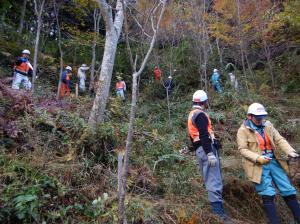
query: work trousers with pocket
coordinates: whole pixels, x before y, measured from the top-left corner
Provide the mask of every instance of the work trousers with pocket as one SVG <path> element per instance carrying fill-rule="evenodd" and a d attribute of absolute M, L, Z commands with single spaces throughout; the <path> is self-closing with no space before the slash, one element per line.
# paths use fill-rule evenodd
<path fill-rule="evenodd" d="M 279 163 L 274 157 L 272 153 L 268 154 L 265 155 L 271 158 L 270 163 L 263 165 L 263 170 L 260 184 L 255 184 L 255 187 L 258 194 L 262 196 L 274 196 L 276 193 L 275 186 L 276 186 L 281 196 L 285 197 L 286 196 L 294 195 L 296 194 L 296 190 L 295 190 L 285 172 Z"/>
<path fill-rule="evenodd" d="M 198 147 L 196 151 L 196 155 L 199 167 L 200 172 L 202 175 L 206 190 L 207 190 L 208 194 L 208 200 L 211 202 L 222 202 L 222 195 L 223 187 L 221 173 L 221 167 L 219 157 L 216 148 L 212 145 L 213 152 L 216 156 L 217 160 L 216 166 L 212 167 L 208 165 L 208 159 L 206 154 L 201 145 L 200 147 Z"/>

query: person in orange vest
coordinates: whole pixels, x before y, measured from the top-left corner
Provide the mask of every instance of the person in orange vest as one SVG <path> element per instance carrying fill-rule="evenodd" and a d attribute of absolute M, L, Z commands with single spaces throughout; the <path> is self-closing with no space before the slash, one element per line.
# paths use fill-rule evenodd
<path fill-rule="evenodd" d="M 214 133 L 209 115 L 205 111 L 208 107 L 208 98 L 206 92 L 202 90 L 197 90 L 193 95 L 193 105 L 188 117 L 188 131 L 193 147 L 195 151 L 200 171 L 202 175 L 206 189 L 208 193 L 208 198 L 210 202 L 213 213 L 219 216 L 223 221 L 227 223 L 230 219 L 225 213 L 223 206 L 223 201 L 222 196 L 223 186 L 222 182 L 220 162 L 218 154 L 218 149 L 215 138 Z"/>
<path fill-rule="evenodd" d="M 126 85 L 124 81 L 123 81 L 121 76 L 117 76 L 118 81 L 117 81 L 115 89 L 116 89 L 116 93 L 118 97 L 119 97 L 124 101 L 125 101 L 125 97 Z"/>
<path fill-rule="evenodd" d="M 60 93 L 60 98 L 62 98 L 66 95 L 69 96 L 71 92 L 71 80 L 70 80 L 72 73 L 71 74 L 72 68 L 69 66 L 67 66 L 65 70 L 62 74 L 61 84 Z"/>
<path fill-rule="evenodd" d="M 154 73 L 154 77 L 155 81 L 160 81 L 162 74 L 161 70 L 157 67 L 159 66 L 155 66 Z"/>
<path fill-rule="evenodd" d="M 268 114 L 262 104 L 254 103 L 248 107 L 247 118 L 242 124 L 237 133 L 237 138 L 238 148 L 243 158 L 242 163 L 247 178 L 255 184 L 255 189 L 262 199 L 265 212 L 271 224 L 279 224 L 280 220 L 277 215 L 275 204 L 276 187 L 291 211 L 297 223 L 300 223 L 300 207 L 296 197 L 296 190 L 292 185 L 286 173 L 289 171 L 286 156 L 294 158 L 299 157 L 298 153 L 293 149 L 290 145 L 279 133 L 274 127 L 270 121 L 265 120 Z"/>
<path fill-rule="evenodd" d="M 22 51 L 22 56 L 17 58 L 14 68 L 14 79 L 12 83 L 12 89 L 17 89 L 17 91 L 20 87 L 20 85 L 22 82 L 26 90 L 30 90 L 31 88 L 31 83 L 29 79 L 31 77 L 32 77 L 33 72 L 33 68 L 29 61 L 30 53 L 30 51 L 26 49 Z"/>

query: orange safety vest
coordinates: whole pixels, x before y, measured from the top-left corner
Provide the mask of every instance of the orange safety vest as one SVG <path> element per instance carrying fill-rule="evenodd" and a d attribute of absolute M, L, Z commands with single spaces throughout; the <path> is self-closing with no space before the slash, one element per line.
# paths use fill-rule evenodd
<path fill-rule="evenodd" d="M 17 73 L 18 71 L 22 73 L 28 74 L 28 72 L 30 68 L 27 62 L 23 62 L 19 65 L 16 65 L 15 69 Z"/>
<path fill-rule="evenodd" d="M 125 86 L 123 81 L 121 82 L 117 82 L 116 85 L 116 89 L 119 90 L 124 89 Z"/>
<path fill-rule="evenodd" d="M 209 117 L 205 112 L 199 109 L 194 109 L 189 113 L 188 122 L 188 131 L 190 136 L 193 140 L 193 142 L 199 141 L 200 140 L 199 136 L 200 136 L 198 128 L 193 124 L 193 117 L 195 112 L 197 112 L 204 113 L 208 119 L 208 131 L 210 135 L 213 135 L 213 131 L 210 118 Z"/>
<path fill-rule="evenodd" d="M 262 137 L 256 130 L 255 134 L 256 134 L 257 141 L 258 139 L 260 149 L 263 151 L 268 150 L 272 150 L 271 142 L 267 134 L 265 133 L 264 132 L 264 137 Z"/>

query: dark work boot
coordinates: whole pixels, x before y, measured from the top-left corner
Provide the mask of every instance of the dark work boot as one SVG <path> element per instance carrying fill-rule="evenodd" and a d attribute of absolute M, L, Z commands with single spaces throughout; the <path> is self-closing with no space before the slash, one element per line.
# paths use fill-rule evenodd
<path fill-rule="evenodd" d="M 263 203 L 265 212 L 268 218 L 270 224 L 280 224 L 279 218 L 278 218 L 277 214 L 274 200 L 274 196 L 262 196 Z"/>
<path fill-rule="evenodd" d="M 294 217 L 294 219 L 298 222 L 296 223 L 300 223 L 300 207 L 296 197 L 296 195 L 292 195 L 284 197 L 283 197 L 287 205 L 291 211 Z"/>
<path fill-rule="evenodd" d="M 224 209 L 223 207 L 223 203 L 221 202 L 211 202 L 211 205 L 213 213 L 219 215 L 217 216 L 221 216 L 225 215 Z"/>
<path fill-rule="evenodd" d="M 213 213 L 219 216 L 222 221 L 226 224 L 232 223 L 230 217 L 226 215 L 224 210 L 223 203 L 221 202 L 211 202 L 211 205 Z"/>

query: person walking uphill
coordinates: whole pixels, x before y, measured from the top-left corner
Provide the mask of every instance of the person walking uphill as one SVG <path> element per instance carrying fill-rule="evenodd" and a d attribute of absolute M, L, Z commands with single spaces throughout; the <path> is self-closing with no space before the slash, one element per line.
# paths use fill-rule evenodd
<path fill-rule="evenodd" d="M 25 50 L 22 51 L 22 56 L 17 58 L 16 63 L 14 69 L 14 79 L 12 85 L 12 89 L 19 89 L 22 82 L 26 90 L 30 90 L 31 88 L 31 83 L 29 79 L 29 77 L 32 77 L 33 72 L 33 68 L 29 61 L 30 51 L 25 49 Z"/>
<path fill-rule="evenodd" d="M 286 172 L 288 172 L 288 165 L 286 159 L 282 157 L 282 153 L 290 157 L 297 157 L 299 156 L 293 148 L 289 144 L 279 133 L 273 126 L 271 122 L 264 120 L 268 114 L 265 109 L 264 106 L 258 103 L 254 103 L 249 106 L 247 114 L 247 118 L 242 124 L 237 133 L 237 138 L 238 148 L 243 158 L 242 164 L 247 178 L 255 184 L 255 188 L 257 192 L 261 197 L 263 202 L 265 212 L 271 224 L 276 224 L 280 223 L 276 211 L 274 199 L 276 194 L 275 185 L 298 223 L 300 223 L 300 209 L 299 204 L 296 198 L 296 191 L 288 179 Z"/>
<path fill-rule="evenodd" d="M 196 156 L 199 164 L 199 168 L 204 180 L 205 186 L 208 193 L 208 198 L 211 204 L 212 211 L 220 217 L 224 221 L 229 221 L 229 217 L 224 212 L 222 195 L 223 187 L 220 167 L 220 163 L 217 148 L 213 145 L 215 139 L 213 130 L 210 118 L 205 111 L 208 107 L 208 98 L 206 92 L 202 90 L 197 90 L 193 95 L 193 105 L 192 109 L 189 114 L 188 121 L 188 130 L 190 138 L 192 142 L 193 147 L 196 151 Z"/>
<path fill-rule="evenodd" d="M 117 76 L 118 81 L 117 81 L 116 85 L 115 89 L 116 87 L 116 92 L 117 96 L 121 97 L 122 100 L 125 101 L 125 97 L 126 85 L 124 81 L 123 81 L 121 76 Z"/>
<path fill-rule="evenodd" d="M 67 66 L 65 70 L 62 74 L 61 86 L 60 91 L 60 98 L 62 98 L 66 95 L 70 95 L 71 91 L 71 82 L 70 80 L 72 68 L 69 66 Z"/>
<path fill-rule="evenodd" d="M 213 73 L 211 77 L 211 81 L 213 85 L 215 91 L 219 93 L 222 93 L 222 87 L 220 81 L 221 81 L 220 79 L 220 75 L 217 69 L 215 69 L 214 68 Z"/>

